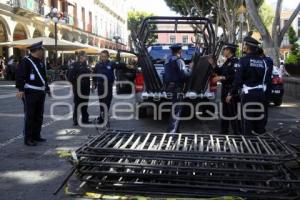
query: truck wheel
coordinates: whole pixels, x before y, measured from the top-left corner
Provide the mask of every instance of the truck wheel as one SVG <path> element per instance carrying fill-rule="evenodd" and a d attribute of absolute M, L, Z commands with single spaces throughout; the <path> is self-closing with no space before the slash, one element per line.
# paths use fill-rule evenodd
<path fill-rule="evenodd" d="M 274 101 L 273 102 L 275 106 L 280 106 L 282 103 L 282 98 L 279 99 Z"/>

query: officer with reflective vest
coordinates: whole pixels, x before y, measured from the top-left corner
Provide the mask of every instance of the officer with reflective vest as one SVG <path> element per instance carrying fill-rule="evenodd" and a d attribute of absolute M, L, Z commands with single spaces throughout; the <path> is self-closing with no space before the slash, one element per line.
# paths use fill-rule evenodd
<path fill-rule="evenodd" d="M 73 123 L 74 126 L 77 126 L 80 116 L 77 111 L 80 111 L 82 118 L 81 120 L 82 124 L 88 124 L 90 123 L 89 119 L 89 115 L 87 109 L 88 109 L 88 105 L 90 90 L 90 78 L 91 70 L 90 70 L 86 60 L 87 59 L 87 55 L 84 51 L 80 51 L 78 57 L 79 57 L 78 61 L 72 64 L 69 71 L 68 75 L 68 79 L 72 84 L 73 88 L 74 102 Z"/>
<path fill-rule="evenodd" d="M 127 67 L 122 64 L 115 62 L 109 60 L 109 53 L 107 50 L 103 50 L 100 54 L 100 60 L 96 65 L 93 71 L 94 76 L 93 79 L 93 88 L 95 89 L 97 88 L 99 98 L 100 108 L 100 114 L 98 118 L 98 124 L 102 125 L 106 125 L 108 121 L 109 117 L 109 110 L 110 108 L 113 95 L 113 86 L 115 79 L 115 73 L 114 75 L 115 69 L 122 67 Z"/>
<path fill-rule="evenodd" d="M 172 55 L 167 61 L 164 67 L 164 75 L 163 79 L 167 94 L 171 94 L 172 104 L 172 109 L 175 112 L 171 112 L 167 131 L 171 133 L 178 133 L 179 131 L 179 122 L 178 118 L 180 118 L 181 114 L 182 106 L 174 104 L 179 103 L 181 102 L 183 98 L 183 93 L 182 95 L 185 79 L 185 78 L 191 74 L 191 70 L 187 68 L 182 58 L 181 59 L 182 48 L 181 44 L 175 44 L 171 46 L 170 45 L 171 52 L 172 50 Z"/>
<path fill-rule="evenodd" d="M 222 113 L 221 118 L 221 134 L 229 134 L 229 124 L 234 134 L 240 134 L 241 131 L 240 122 L 237 118 L 237 108 L 238 110 L 237 104 L 238 100 L 237 96 L 234 96 L 229 103 L 226 102 L 226 98 L 229 91 L 232 87 L 232 85 L 237 68 L 238 64 L 238 60 L 235 56 L 237 45 L 228 43 L 223 47 L 223 55 L 226 59 L 225 63 L 220 67 L 216 66 L 216 63 L 213 58 L 209 58 L 210 64 L 214 67 L 214 71 L 217 76 L 214 79 L 214 81 L 221 81 L 222 85 L 221 96 L 221 109 Z"/>
<path fill-rule="evenodd" d="M 228 93 L 226 100 L 227 102 L 231 101 L 233 95 L 241 88 L 242 90 L 241 98 L 242 108 L 242 124 L 243 134 L 247 135 L 256 134 L 261 134 L 265 133 L 265 110 L 264 110 L 266 98 L 265 95 L 266 87 L 266 83 L 270 80 L 267 80 L 267 72 L 268 68 L 265 60 L 258 55 L 259 42 L 253 38 L 249 36 L 244 38 L 244 44 L 243 51 L 245 56 L 241 57 L 239 61 L 239 66 L 234 80 L 232 89 Z"/>
<path fill-rule="evenodd" d="M 16 95 L 18 99 L 22 99 L 24 106 L 25 121 L 24 130 L 24 144 L 28 146 L 36 146 L 38 142 L 44 142 L 47 140 L 41 137 L 41 129 L 43 121 L 44 105 L 45 99 L 45 95 L 47 92 L 50 96 L 50 90 L 47 82 L 46 75 L 46 68 L 43 62 L 43 56 L 44 54 L 42 41 L 37 43 L 33 44 L 28 48 L 30 51 L 30 55 L 23 58 L 17 68 L 16 75 L 16 87 L 19 90 Z"/>

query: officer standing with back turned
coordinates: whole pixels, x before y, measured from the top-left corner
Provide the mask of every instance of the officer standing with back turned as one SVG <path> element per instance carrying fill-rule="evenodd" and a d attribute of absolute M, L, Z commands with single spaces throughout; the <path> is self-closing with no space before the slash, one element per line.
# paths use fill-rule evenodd
<path fill-rule="evenodd" d="M 35 142 L 44 142 L 47 140 L 41 137 L 41 130 L 43 119 L 45 96 L 47 92 L 50 96 L 50 90 L 47 82 L 46 75 L 46 69 L 42 59 L 44 54 L 42 41 L 34 44 L 29 47 L 30 55 L 23 58 L 17 68 L 16 79 L 16 87 L 20 91 L 16 93 L 16 97 L 23 100 L 25 116 L 24 137 L 24 144 L 28 146 L 35 146 L 38 144 Z"/>
<path fill-rule="evenodd" d="M 166 89 L 166 93 L 171 94 L 172 102 L 172 109 L 175 112 L 171 112 L 167 131 L 171 133 L 178 133 L 179 131 L 179 120 L 175 118 L 180 118 L 182 109 L 182 106 L 178 105 L 174 106 L 176 103 L 181 102 L 183 98 L 183 93 L 182 95 L 184 84 L 185 78 L 191 74 L 191 70 L 187 68 L 186 67 L 184 62 L 182 58 L 181 59 L 182 48 L 181 44 L 175 44 L 171 46 L 170 45 L 171 52 L 172 50 L 172 55 L 167 61 L 164 67 L 164 82 Z"/>
<path fill-rule="evenodd" d="M 78 120 L 80 117 L 78 113 L 80 107 L 80 112 L 82 116 L 82 121 L 81 119 L 82 124 L 90 124 L 88 110 L 87 112 L 90 90 L 90 74 L 91 72 L 88 65 L 87 64 L 87 56 L 85 52 L 84 51 L 80 51 L 78 57 L 79 57 L 78 61 L 72 64 L 69 71 L 68 76 L 68 80 L 72 83 L 73 89 L 74 102 L 73 121 L 73 125 L 76 126 L 78 125 Z M 82 75 L 84 76 L 80 78 L 81 74 Z"/>
<path fill-rule="evenodd" d="M 266 63 L 262 57 L 258 56 L 259 42 L 253 38 L 249 36 L 244 38 L 244 45 L 243 52 L 246 56 L 241 57 L 239 62 L 239 66 L 234 80 L 232 89 L 228 93 L 226 100 L 227 102 L 231 101 L 233 95 L 241 88 L 242 90 L 241 98 L 242 108 L 242 126 L 244 135 L 261 134 L 265 133 L 265 117 L 264 109 L 266 97 L 265 96 L 266 84 L 268 80 L 266 80 L 268 67 Z M 249 110 L 251 109 L 255 109 L 255 112 Z"/>
<path fill-rule="evenodd" d="M 222 85 L 221 96 L 222 107 L 221 126 L 221 134 L 229 134 L 229 124 L 234 134 L 240 134 L 241 130 L 239 121 L 237 118 L 237 103 L 238 99 L 236 96 L 227 104 L 226 99 L 228 93 L 231 88 L 237 68 L 238 60 L 235 55 L 236 51 L 237 45 L 229 43 L 226 43 L 223 49 L 223 55 L 226 59 L 225 63 L 220 67 L 217 66 L 215 61 L 213 58 L 209 58 L 210 63 L 214 68 L 214 72 L 218 75 L 214 79 L 217 81 L 221 81 Z M 225 119 L 227 118 L 233 118 L 231 119 Z"/>

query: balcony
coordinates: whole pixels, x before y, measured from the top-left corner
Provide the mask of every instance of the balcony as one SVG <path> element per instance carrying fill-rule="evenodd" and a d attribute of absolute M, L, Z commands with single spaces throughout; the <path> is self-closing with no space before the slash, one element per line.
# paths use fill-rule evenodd
<path fill-rule="evenodd" d="M 27 16 L 30 17 L 36 15 L 42 15 L 44 11 L 42 7 L 42 5 L 40 5 L 38 0 L 12 0 L 8 3 L 14 8 L 15 15 L 16 14 L 23 16 Z"/>

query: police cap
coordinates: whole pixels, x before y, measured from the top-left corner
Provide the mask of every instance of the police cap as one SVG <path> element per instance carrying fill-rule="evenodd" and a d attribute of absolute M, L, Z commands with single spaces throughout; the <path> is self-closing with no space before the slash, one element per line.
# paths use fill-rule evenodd
<path fill-rule="evenodd" d="M 232 51 L 236 51 L 236 50 L 238 46 L 239 45 L 235 45 L 234 43 L 225 43 L 224 45 L 224 49 L 231 49 Z"/>
<path fill-rule="evenodd" d="M 44 49 L 43 46 L 43 42 L 41 41 L 36 43 L 35 43 L 28 47 L 29 50 L 31 51 L 39 49 Z"/>
<path fill-rule="evenodd" d="M 249 36 L 246 36 L 244 39 L 245 44 L 252 46 L 257 47 L 259 46 L 260 42 L 259 42 L 255 39 Z"/>
<path fill-rule="evenodd" d="M 179 50 L 183 47 L 182 46 L 181 44 L 174 44 L 170 46 L 170 49 L 173 50 Z"/>

